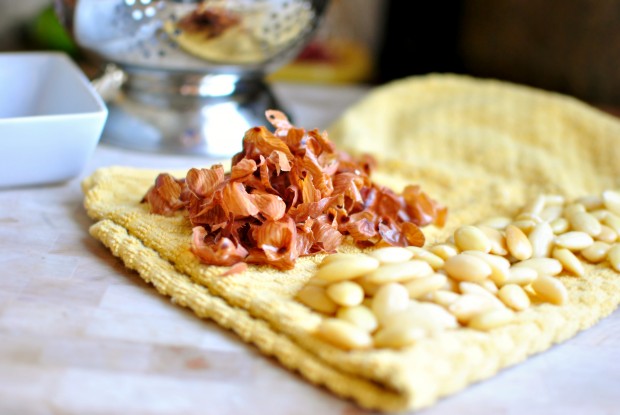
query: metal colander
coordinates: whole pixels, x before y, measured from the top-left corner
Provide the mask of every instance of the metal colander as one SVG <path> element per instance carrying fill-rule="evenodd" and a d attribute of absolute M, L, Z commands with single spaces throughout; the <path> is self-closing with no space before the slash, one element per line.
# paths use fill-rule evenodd
<path fill-rule="evenodd" d="M 230 70 L 229 66 L 240 66 L 239 71 L 264 69 L 266 65 L 277 65 L 286 62 L 289 53 L 295 51 L 306 42 L 324 8 L 325 1 L 293 0 L 216 0 L 194 1 L 144 0 L 81 0 L 76 2 L 73 14 L 73 34 L 76 41 L 81 47 L 109 60 L 120 64 L 153 68 L 188 70 Z M 195 28 L 185 24 L 193 19 Z M 221 23 L 226 18 L 229 22 Z"/>
<path fill-rule="evenodd" d="M 211 155 L 229 155 L 240 149 L 240 138 L 233 138 L 234 127 L 227 133 L 214 124 L 220 125 L 223 115 L 243 128 L 264 123 L 264 109 L 281 108 L 263 81 L 264 76 L 291 60 L 307 42 L 317 26 L 327 6 L 326 0 L 57 0 L 57 9 L 79 47 L 87 54 L 117 65 L 127 74 L 122 96 L 110 104 L 110 117 L 102 140 L 132 148 L 180 153 L 199 153 Z"/>

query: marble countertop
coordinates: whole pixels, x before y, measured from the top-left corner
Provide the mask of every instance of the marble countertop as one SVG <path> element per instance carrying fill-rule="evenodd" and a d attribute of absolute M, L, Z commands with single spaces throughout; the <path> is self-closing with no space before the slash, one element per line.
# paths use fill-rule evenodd
<path fill-rule="evenodd" d="M 125 267 L 87 233 L 91 222 L 83 210 L 80 180 L 100 166 L 125 165 L 157 168 L 163 170 L 210 164 L 207 158 L 140 153 L 100 144 L 82 176 L 65 183 L 41 187 L 0 190 L 0 414 L 219 414 L 364 414 L 359 407 L 307 382 L 212 322 L 200 320 L 187 310 L 175 306 Z M 427 415 L 465 414 L 545 414 L 620 414 L 620 310 L 569 341 L 444 400 L 419 414 Z M 300 126 L 325 128 L 368 90 L 360 87 L 324 87 L 278 84 L 275 93 L 290 110 Z"/>

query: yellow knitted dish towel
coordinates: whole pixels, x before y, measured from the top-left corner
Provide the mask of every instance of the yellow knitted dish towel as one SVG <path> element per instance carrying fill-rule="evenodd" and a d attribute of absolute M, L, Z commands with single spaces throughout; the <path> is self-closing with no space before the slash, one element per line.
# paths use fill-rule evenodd
<path fill-rule="evenodd" d="M 487 332 L 463 329 L 446 332 L 402 350 L 342 351 L 316 338 L 310 332 L 321 317 L 292 298 L 312 274 L 322 256 L 301 258 L 294 269 L 285 273 L 263 266 L 251 266 L 247 272 L 226 277 L 219 276 L 226 268 L 202 265 L 190 251 L 191 226 L 181 214 L 172 218 L 149 214 L 147 205 L 138 203 L 159 171 L 112 167 L 98 170 L 83 182 L 86 210 L 95 221 L 90 233 L 161 292 L 204 318 L 211 318 L 317 385 L 323 385 L 338 395 L 356 401 L 361 407 L 393 412 L 420 408 L 476 382 L 572 336 L 612 312 L 620 303 L 620 275 L 604 265 L 586 265 L 586 277 L 559 276 L 569 290 L 570 300 L 565 306 L 540 305 L 519 313 L 515 323 Z M 382 159 L 374 179 L 399 191 L 405 184 L 418 183 L 423 190 L 449 207 L 449 222 L 444 229 L 424 228 L 429 243 L 443 239 L 459 225 L 496 215 L 512 215 L 530 198 L 541 192 L 553 192 L 572 198 L 619 186 L 620 122 L 569 97 L 499 82 L 443 74 L 401 80 L 378 88 L 344 114 L 327 132 L 336 143 L 353 152 L 370 152 Z"/>

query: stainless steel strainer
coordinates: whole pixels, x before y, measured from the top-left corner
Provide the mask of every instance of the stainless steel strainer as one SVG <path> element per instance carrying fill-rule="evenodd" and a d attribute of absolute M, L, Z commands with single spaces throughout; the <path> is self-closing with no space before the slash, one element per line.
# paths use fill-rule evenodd
<path fill-rule="evenodd" d="M 243 132 L 251 126 L 264 124 L 264 110 L 270 108 L 281 108 L 264 81 L 264 76 L 291 60 L 310 38 L 325 11 L 328 0 L 56 0 L 57 8 L 62 19 L 83 51 L 98 59 L 118 65 L 128 75 L 121 92 L 109 106 L 109 118 L 103 138 L 107 142 L 136 149 L 221 156 L 233 154 L 240 149 Z"/>

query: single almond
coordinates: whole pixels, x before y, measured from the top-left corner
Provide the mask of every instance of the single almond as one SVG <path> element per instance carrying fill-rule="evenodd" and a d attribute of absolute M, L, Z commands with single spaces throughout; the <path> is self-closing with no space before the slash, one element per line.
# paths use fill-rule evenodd
<path fill-rule="evenodd" d="M 336 316 L 338 318 L 347 321 L 368 332 L 373 332 L 378 326 L 378 322 L 375 316 L 369 308 L 363 305 L 359 305 L 352 307 L 342 307 L 338 309 Z"/>
<path fill-rule="evenodd" d="M 561 272 L 563 268 L 561 264 L 557 259 L 551 258 L 532 258 L 527 260 L 526 260 L 513 264 L 512 268 L 517 268 L 522 267 L 531 268 L 535 270 L 539 276 L 544 275 L 550 276 L 557 275 Z"/>
<path fill-rule="evenodd" d="M 486 331 L 491 330 L 506 325 L 514 320 L 514 312 L 505 308 L 498 308 L 485 311 L 473 317 L 468 323 L 468 327 L 479 330 Z"/>
<path fill-rule="evenodd" d="M 331 282 L 353 279 L 368 273 L 378 268 L 380 264 L 378 260 L 366 255 L 357 255 L 356 257 L 339 259 L 329 262 L 318 269 L 314 277 Z"/>
<path fill-rule="evenodd" d="M 380 287 L 373 299 L 372 304 L 372 310 L 380 324 L 384 325 L 384 324 L 392 313 L 398 312 L 407 308 L 409 304 L 409 294 L 407 290 L 403 285 L 396 283 L 390 283 Z"/>
<path fill-rule="evenodd" d="M 525 291 L 520 285 L 514 284 L 507 284 L 499 289 L 498 294 L 499 299 L 507 306 L 517 311 L 521 311 L 529 307 L 531 302 L 529 297 Z"/>
<path fill-rule="evenodd" d="M 484 232 L 480 228 L 469 225 L 465 225 L 458 228 L 454 233 L 454 241 L 457 248 L 461 251 L 472 250 L 481 251 L 487 253 L 491 251 L 491 242 Z"/>
<path fill-rule="evenodd" d="M 376 259 L 383 264 L 394 263 L 398 263 L 407 261 L 412 258 L 413 252 L 403 247 L 384 247 L 375 250 L 367 254 Z"/>
<path fill-rule="evenodd" d="M 550 222 L 550 225 L 554 233 L 554 234 L 558 235 L 566 232 L 570 229 L 570 225 L 568 221 L 568 220 L 563 217 L 562 217 L 555 219 Z"/>
<path fill-rule="evenodd" d="M 364 291 L 360 285 L 347 280 L 338 282 L 332 284 L 326 288 L 326 292 L 327 296 L 340 306 L 350 307 L 360 305 L 364 298 Z"/>
<path fill-rule="evenodd" d="M 545 222 L 541 222 L 536 226 L 528 236 L 530 242 L 532 247 L 532 257 L 536 258 L 549 257 L 555 235 L 549 223 Z"/>
<path fill-rule="evenodd" d="M 482 281 L 490 276 L 492 272 L 491 267 L 483 260 L 473 255 L 459 254 L 458 255 L 448 258 L 445 263 L 444 268 L 448 275 L 458 281 L 471 281 L 473 282 Z"/>
<path fill-rule="evenodd" d="M 415 299 L 419 298 L 432 292 L 440 289 L 445 285 L 447 281 L 447 277 L 443 274 L 437 273 L 424 277 L 415 279 L 407 282 L 402 285 L 407 289 L 410 298 Z"/>
<path fill-rule="evenodd" d="M 297 294 L 297 299 L 302 303 L 316 311 L 326 314 L 333 314 L 337 309 L 337 304 L 332 299 L 328 297 L 324 288 L 320 286 L 312 285 L 305 285 Z"/>
<path fill-rule="evenodd" d="M 580 231 L 585 233 L 593 237 L 595 237 L 600 234 L 601 230 L 601 223 L 593 216 L 587 212 L 578 212 L 571 215 L 568 219 L 570 223 L 571 227 L 574 231 Z"/>
<path fill-rule="evenodd" d="M 488 278 L 495 284 L 501 285 L 505 282 L 509 275 L 510 262 L 506 258 L 502 256 L 482 252 L 478 251 L 464 251 L 462 254 L 475 256 L 481 259 L 489 265 L 491 269 L 491 273 Z"/>
<path fill-rule="evenodd" d="M 568 249 L 572 251 L 579 251 L 584 249 L 592 245 L 594 241 L 592 237 L 588 233 L 580 231 L 570 231 L 555 237 L 554 243 L 556 247 Z"/>
<path fill-rule="evenodd" d="M 317 328 L 317 336 L 335 346 L 345 350 L 364 349 L 368 348 L 372 346 L 372 339 L 367 331 L 347 321 L 334 318 L 330 318 L 322 321 Z"/>
<path fill-rule="evenodd" d="M 518 227 L 514 225 L 508 225 L 505 231 L 506 243 L 508 251 L 513 257 L 519 260 L 529 259 L 532 255 L 533 251 L 531 243 L 526 234 Z"/>
<path fill-rule="evenodd" d="M 601 262 L 606 259 L 608 253 L 611 247 L 611 245 L 607 243 L 599 241 L 595 241 L 592 245 L 584 249 L 580 253 L 586 260 L 593 263 L 597 263 Z"/>
<path fill-rule="evenodd" d="M 620 215 L 620 192 L 611 190 L 607 190 L 602 193 L 602 197 L 605 208 L 610 211 L 617 215 Z"/>
<path fill-rule="evenodd" d="M 557 259 L 562 265 L 565 270 L 575 275 L 579 276 L 583 276 L 585 272 L 583 265 L 576 255 L 568 249 L 564 248 L 554 248 L 552 254 L 553 258 Z"/>
<path fill-rule="evenodd" d="M 492 254 L 504 256 L 508 254 L 505 237 L 503 233 L 498 230 L 494 228 L 482 225 L 476 226 L 486 235 L 489 240 L 491 244 L 491 248 L 489 252 Z"/>
<path fill-rule="evenodd" d="M 418 247 L 410 246 L 406 248 L 413 253 L 413 258 L 416 259 L 422 260 L 428 263 L 434 270 L 438 270 L 443 267 L 445 262 L 443 258 L 439 256 L 424 248 Z"/>
<path fill-rule="evenodd" d="M 384 264 L 378 268 L 366 274 L 364 278 L 368 280 L 369 282 L 377 284 L 384 284 L 392 282 L 402 282 L 430 275 L 434 273 L 433 268 L 425 261 L 413 259 L 407 262 Z"/>
<path fill-rule="evenodd" d="M 614 244 L 610 249 L 608 252 L 607 257 L 610 263 L 614 269 L 618 272 L 620 272 L 620 244 Z"/>
<path fill-rule="evenodd" d="M 601 231 L 595 238 L 596 240 L 610 244 L 616 242 L 618 239 L 618 235 L 613 229 L 606 225 L 601 225 Z"/>

